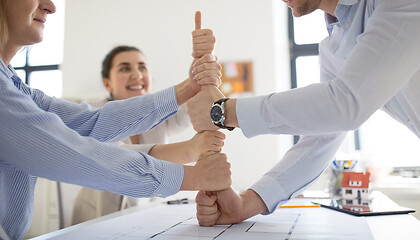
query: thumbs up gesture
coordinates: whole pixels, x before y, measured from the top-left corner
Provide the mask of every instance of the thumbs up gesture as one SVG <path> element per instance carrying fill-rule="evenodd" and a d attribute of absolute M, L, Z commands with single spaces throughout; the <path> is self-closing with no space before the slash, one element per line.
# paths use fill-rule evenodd
<path fill-rule="evenodd" d="M 212 30 L 208 29 L 201 29 L 201 12 L 197 11 L 195 15 L 195 29 L 192 33 L 193 41 L 193 51 L 192 55 L 194 58 L 190 67 L 189 71 L 189 75 L 190 85 L 194 95 L 200 91 L 202 86 L 207 85 L 211 85 L 217 87 L 221 86 L 221 67 L 216 56 L 212 55 L 212 50 L 213 52 L 215 42 L 215 38 Z"/>
<path fill-rule="evenodd" d="M 201 29 L 201 12 L 197 11 L 195 17 L 195 29 L 192 33 L 193 41 L 193 51 L 192 56 L 196 59 L 200 58 L 206 54 L 211 54 L 214 49 L 214 45 L 216 40 L 213 34 L 213 31 L 209 29 Z"/>

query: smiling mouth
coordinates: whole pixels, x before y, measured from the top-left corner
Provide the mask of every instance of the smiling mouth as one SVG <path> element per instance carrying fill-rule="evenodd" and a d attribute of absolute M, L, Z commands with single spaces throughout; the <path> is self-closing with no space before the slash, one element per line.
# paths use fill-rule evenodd
<path fill-rule="evenodd" d="M 143 90 L 144 88 L 144 86 L 142 85 L 139 85 L 135 86 L 131 86 L 127 88 L 130 90 Z"/>
<path fill-rule="evenodd" d="M 39 19 L 35 18 L 34 20 L 43 24 L 47 21 L 44 19 Z"/>

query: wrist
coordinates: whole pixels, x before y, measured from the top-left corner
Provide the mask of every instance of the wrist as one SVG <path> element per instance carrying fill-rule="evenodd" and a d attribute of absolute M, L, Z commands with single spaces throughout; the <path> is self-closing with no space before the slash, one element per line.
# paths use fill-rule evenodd
<path fill-rule="evenodd" d="M 198 177 L 196 173 L 196 170 L 194 166 L 184 166 L 184 175 L 183 182 L 182 182 L 180 190 L 198 190 L 201 188 L 199 188 Z"/>
<path fill-rule="evenodd" d="M 182 148 L 186 150 L 186 155 L 188 159 L 188 163 L 192 162 L 196 162 L 198 161 L 200 156 L 197 153 L 196 149 L 194 147 L 193 140 L 192 139 L 188 140 L 181 143 L 185 145 L 185 148 Z"/>
<path fill-rule="evenodd" d="M 236 113 L 236 105 L 237 99 L 230 99 L 225 102 L 225 125 L 229 127 L 239 127 L 239 126 Z"/>
<path fill-rule="evenodd" d="M 241 194 L 239 195 L 242 199 L 243 203 L 243 209 L 241 217 L 241 221 L 243 221 L 251 217 L 262 213 L 268 211 L 268 209 L 265 204 L 261 197 L 253 190 L 252 189 L 248 189 L 248 190 Z"/>
<path fill-rule="evenodd" d="M 180 83 L 175 86 L 175 91 L 178 105 L 180 106 L 187 102 L 189 99 L 195 95 L 189 83 L 191 81 L 189 78 L 184 81 Z"/>

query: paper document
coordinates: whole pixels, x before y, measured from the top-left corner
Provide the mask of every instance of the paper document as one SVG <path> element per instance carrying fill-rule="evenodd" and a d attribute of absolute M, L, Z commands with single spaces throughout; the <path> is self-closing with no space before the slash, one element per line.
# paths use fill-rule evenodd
<path fill-rule="evenodd" d="M 164 205 L 122 216 L 76 229 L 70 232 L 51 238 L 52 239 L 103 239 L 110 240 L 114 239 L 123 240 L 145 239 L 149 240 L 170 240 L 174 239 L 193 240 L 240 240 L 262 239 L 266 240 L 291 239 L 361 239 L 368 240 L 373 238 L 369 228 L 364 218 L 356 217 L 322 208 L 288 208 L 276 210 L 273 214 L 255 216 L 239 224 L 208 227 L 200 227 L 195 216 L 195 203 L 185 205 Z"/>

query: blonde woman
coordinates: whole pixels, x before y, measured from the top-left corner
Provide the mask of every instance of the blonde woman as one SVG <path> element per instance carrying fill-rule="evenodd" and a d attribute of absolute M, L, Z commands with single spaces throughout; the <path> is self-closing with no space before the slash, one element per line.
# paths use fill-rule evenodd
<path fill-rule="evenodd" d="M 55 13 L 55 6 L 51 0 L 0 0 L 0 134 L 0 239 L 22 239 L 30 225 L 33 209 L 33 193 L 37 177 L 76 184 L 100 190 L 105 190 L 134 197 L 168 196 L 182 190 L 219 190 L 231 186 L 230 166 L 224 153 L 217 153 L 204 157 L 194 166 L 185 166 L 157 159 L 144 153 L 123 148 L 107 142 L 114 142 L 149 130 L 177 113 L 180 106 L 201 90 L 201 86 L 191 77 L 177 85 L 156 93 L 108 103 L 101 108 L 94 108 L 86 104 L 76 104 L 47 96 L 41 91 L 31 88 L 23 83 L 9 63 L 20 48 L 41 42 L 43 38 L 43 31 L 48 15 Z M 213 76 L 200 83 L 219 85 L 218 72 L 219 67 L 214 56 L 206 55 L 195 62 L 196 66 L 205 63 L 200 69 L 208 68 L 207 74 Z M 207 34 L 208 39 L 206 43 L 211 49 L 214 43 L 213 37 L 208 31 L 196 30 Z M 199 70 L 195 69 L 193 76 L 199 79 Z"/>

